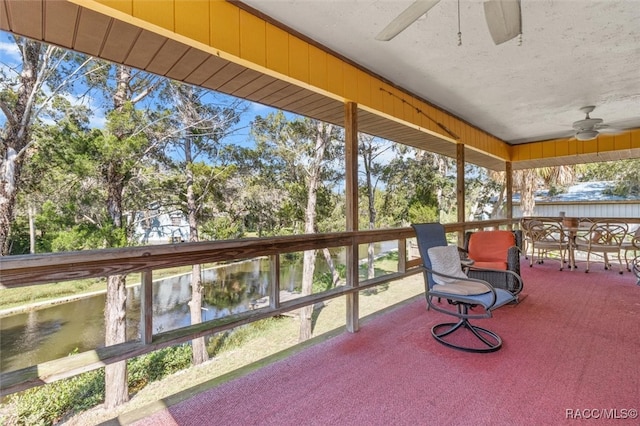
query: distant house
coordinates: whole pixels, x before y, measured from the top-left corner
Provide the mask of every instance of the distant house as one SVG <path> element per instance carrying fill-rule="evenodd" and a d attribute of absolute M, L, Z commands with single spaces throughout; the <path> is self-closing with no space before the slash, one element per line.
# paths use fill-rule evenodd
<path fill-rule="evenodd" d="M 189 240 L 189 225 L 183 213 L 178 211 L 170 212 L 163 212 L 153 209 L 136 213 L 135 218 L 135 226 L 134 230 L 136 238 L 140 244 L 147 245 L 175 243 L 184 242 Z"/>
<path fill-rule="evenodd" d="M 541 191 L 536 194 L 535 201 L 534 216 L 560 216 L 562 211 L 568 217 L 607 217 L 640 218 L 640 197 L 623 197 L 609 194 L 607 190 L 613 188 L 614 183 L 607 181 L 599 181 L 597 182 L 583 182 L 575 184 L 562 193 L 551 194 L 547 191 Z M 513 217 L 521 217 L 519 194 L 514 194 L 513 207 Z"/>

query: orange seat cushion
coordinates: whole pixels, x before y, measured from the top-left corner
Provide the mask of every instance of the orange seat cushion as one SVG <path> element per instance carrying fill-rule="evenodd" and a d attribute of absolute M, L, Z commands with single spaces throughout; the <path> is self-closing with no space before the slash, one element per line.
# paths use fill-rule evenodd
<path fill-rule="evenodd" d="M 480 268 L 494 269 L 503 270 L 508 270 L 508 263 L 503 261 L 499 262 L 474 261 L 474 263 L 472 266 Z"/>
<path fill-rule="evenodd" d="M 516 244 L 514 234 L 510 231 L 497 230 L 495 231 L 486 231 L 474 232 L 470 237 L 468 248 L 468 256 L 475 261 L 474 266 L 483 267 L 487 267 L 495 269 L 507 269 L 507 253 L 508 249 Z M 490 264 L 493 266 L 480 266 L 484 264 L 486 265 Z"/>

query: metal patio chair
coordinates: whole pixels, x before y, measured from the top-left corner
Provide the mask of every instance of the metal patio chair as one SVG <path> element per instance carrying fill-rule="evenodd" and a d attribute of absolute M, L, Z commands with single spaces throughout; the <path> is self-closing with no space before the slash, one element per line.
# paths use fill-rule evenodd
<path fill-rule="evenodd" d="M 628 225 L 625 223 L 620 223 L 605 221 L 595 221 L 586 235 L 582 238 L 577 238 L 575 244 L 575 250 L 584 251 L 587 253 L 587 264 L 585 272 L 589 272 L 590 261 L 591 255 L 595 254 L 603 257 L 605 270 L 611 269 L 611 264 L 608 255 L 613 255 L 617 256 L 619 264 L 619 273 L 623 274 L 623 267 L 621 253 L 622 249 L 622 245 L 628 230 Z"/>

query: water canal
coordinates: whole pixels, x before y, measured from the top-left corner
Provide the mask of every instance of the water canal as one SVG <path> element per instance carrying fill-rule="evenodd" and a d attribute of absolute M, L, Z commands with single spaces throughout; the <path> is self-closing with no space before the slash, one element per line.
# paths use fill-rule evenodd
<path fill-rule="evenodd" d="M 81 352 L 104 346 L 104 317 L 105 293 L 54 305 L 45 308 L 0 318 L 0 371 L 10 371 L 65 356 L 75 351 Z M 205 321 L 249 310 L 268 294 L 269 261 L 265 259 L 255 259 L 250 261 L 235 263 L 203 271 L 204 285 L 203 320 Z M 153 281 L 153 315 L 154 333 L 180 328 L 191 324 L 188 302 L 190 298 L 190 274 Z M 127 296 L 127 340 L 139 339 L 140 301 L 140 286 L 130 286 Z M 281 269 L 281 290 L 293 291 L 300 281 L 303 266 L 297 262 L 282 264 Z M 397 248 L 396 241 L 375 245 L 375 252 L 379 254 Z M 327 271 L 325 260 L 318 256 L 317 272 Z M 335 253 L 336 264 L 344 264 L 344 252 Z"/>

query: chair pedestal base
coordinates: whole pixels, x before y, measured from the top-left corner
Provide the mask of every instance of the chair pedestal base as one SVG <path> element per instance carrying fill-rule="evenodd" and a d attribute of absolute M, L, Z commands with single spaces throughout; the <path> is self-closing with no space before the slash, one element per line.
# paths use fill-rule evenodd
<path fill-rule="evenodd" d="M 499 350 L 502 346 L 502 340 L 497 334 L 489 330 L 473 325 L 466 319 L 462 319 L 456 323 L 444 323 L 438 324 L 432 327 L 431 332 L 434 338 L 443 345 L 456 349 L 468 352 L 483 353 L 493 352 Z M 445 339 L 445 337 L 459 330 L 465 329 L 470 330 L 471 334 L 468 338 L 480 341 L 481 347 L 464 346 Z"/>

